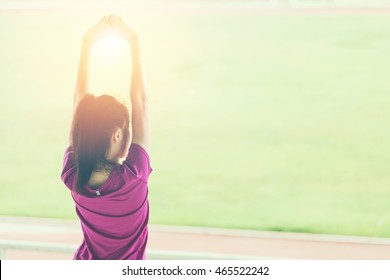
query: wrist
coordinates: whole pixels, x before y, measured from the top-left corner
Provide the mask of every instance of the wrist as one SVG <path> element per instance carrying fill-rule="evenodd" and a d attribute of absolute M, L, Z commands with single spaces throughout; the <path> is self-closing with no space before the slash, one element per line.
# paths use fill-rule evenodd
<path fill-rule="evenodd" d="M 137 51 L 139 48 L 139 38 L 135 36 L 130 38 L 129 38 L 128 42 L 130 47 L 132 50 L 133 51 Z"/>
<path fill-rule="evenodd" d="M 93 44 L 93 42 L 92 42 L 87 39 L 83 39 L 82 42 L 82 50 L 89 51 L 91 48 Z"/>
<path fill-rule="evenodd" d="M 131 43 L 136 43 L 138 42 L 138 38 L 137 34 L 131 33 L 126 35 L 126 39 L 129 43 L 133 44 Z"/>
<path fill-rule="evenodd" d="M 88 38 L 88 36 L 84 36 L 82 40 L 82 45 L 86 47 L 89 47 L 93 45 L 94 41 L 95 40 L 90 40 L 92 39 Z"/>

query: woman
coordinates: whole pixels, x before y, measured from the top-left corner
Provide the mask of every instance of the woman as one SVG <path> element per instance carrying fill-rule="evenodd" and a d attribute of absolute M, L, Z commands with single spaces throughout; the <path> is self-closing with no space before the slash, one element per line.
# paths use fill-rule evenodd
<path fill-rule="evenodd" d="M 145 259 L 145 251 L 148 235 L 149 206 L 148 201 L 148 178 L 152 170 L 148 154 L 151 140 L 148 112 L 148 103 L 144 87 L 140 61 L 138 37 L 134 30 L 124 24 L 120 18 L 115 16 L 105 17 L 86 33 L 83 40 L 74 100 L 75 107 L 70 137 L 70 144 L 65 152 L 61 177 L 66 186 L 70 189 L 76 208 L 76 213 L 80 219 L 84 237 L 82 243 L 74 255 L 74 259 Z M 131 79 L 130 96 L 132 107 L 131 121 L 126 107 L 111 96 L 105 95 L 96 97 L 88 93 L 88 64 L 92 45 L 109 32 L 114 32 L 126 40 L 131 48 L 133 70 Z"/>

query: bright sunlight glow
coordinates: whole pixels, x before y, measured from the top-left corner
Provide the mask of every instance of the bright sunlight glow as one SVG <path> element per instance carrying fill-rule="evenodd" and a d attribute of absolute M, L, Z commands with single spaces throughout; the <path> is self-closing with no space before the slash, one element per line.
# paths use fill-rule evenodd
<path fill-rule="evenodd" d="M 106 36 L 102 39 L 97 42 L 96 42 L 94 47 L 97 53 L 100 53 L 101 55 L 108 56 L 112 56 L 119 55 L 122 50 L 126 47 L 126 43 L 125 41 L 114 34 L 111 33 Z"/>
<path fill-rule="evenodd" d="M 92 49 L 90 63 L 91 90 L 96 94 L 110 93 L 111 95 L 122 94 L 127 96 L 129 91 L 131 67 L 130 45 L 123 39 L 114 34 L 111 33 L 101 39 L 94 44 Z"/>

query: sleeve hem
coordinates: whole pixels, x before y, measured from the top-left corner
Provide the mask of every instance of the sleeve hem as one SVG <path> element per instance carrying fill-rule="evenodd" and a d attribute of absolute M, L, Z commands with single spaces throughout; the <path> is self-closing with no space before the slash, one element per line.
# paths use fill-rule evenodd
<path fill-rule="evenodd" d="M 144 155 L 146 156 L 148 163 L 149 167 L 150 165 L 150 158 L 147 152 L 143 147 L 138 144 L 134 143 L 131 143 L 130 150 L 132 145 L 133 146 L 136 147 L 141 150 Z"/>
<path fill-rule="evenodd" d="M 72 146 L 68 146 L 65 151 L 65 154 L 72 152 L 73 152 L 73 147 Z"/>

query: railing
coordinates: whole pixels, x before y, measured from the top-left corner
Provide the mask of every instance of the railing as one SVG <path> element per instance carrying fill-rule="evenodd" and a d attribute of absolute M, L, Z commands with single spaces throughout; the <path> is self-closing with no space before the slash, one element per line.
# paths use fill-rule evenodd
<path fill-rule="evenodd" d="M 77 248 L 77 245 L 63 244 L 54 243 L 34 242 L 14 240 L 0 240 L 0 259 L 6 259 L 6 251 L 9 250 L 35 251 L 42 252 L 68 253 L 70 254 L 74 253 Z"/>
<path fill-rule="evenodd" d="M 77 245 L 54 243 L 50 243 L 31 241 L 7 240 L 0 240 L 0 259 L 2 260 L 6 259 L 6 254 L 7 250 L 16 250 L 27 251 L 44 252 L 61 253 L 73 255 L 77 248 Z M 154 260 L 207 260 L 250 259 L 261 259 L 261 257 L 249 256 L 232 255 L 224 254 L 216 254 L 193 252 L 172 251 L 158 250 L 147 250 L 147 259 Z"/>

